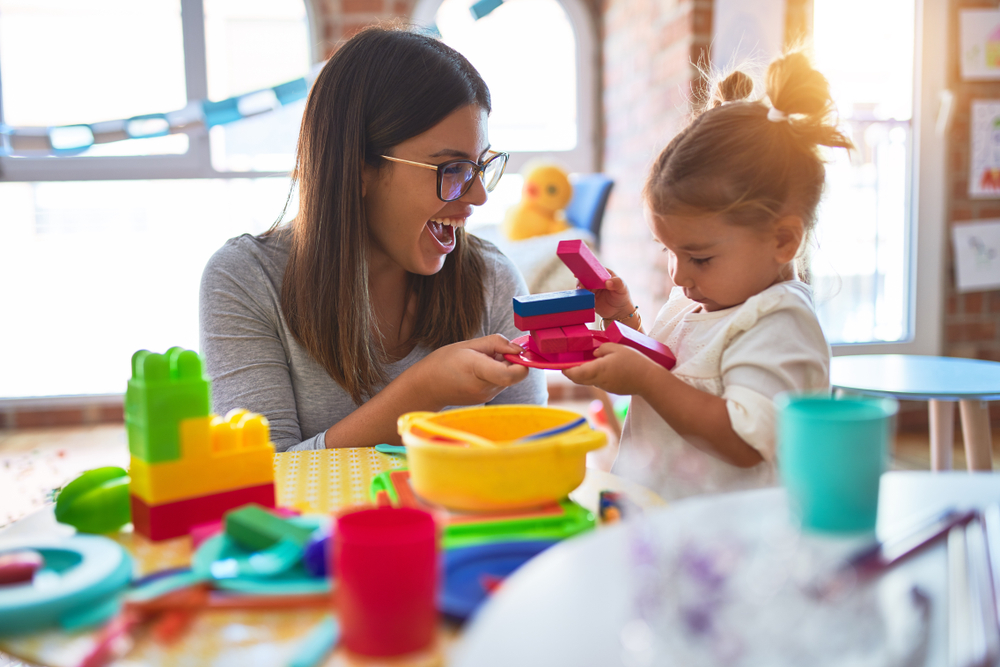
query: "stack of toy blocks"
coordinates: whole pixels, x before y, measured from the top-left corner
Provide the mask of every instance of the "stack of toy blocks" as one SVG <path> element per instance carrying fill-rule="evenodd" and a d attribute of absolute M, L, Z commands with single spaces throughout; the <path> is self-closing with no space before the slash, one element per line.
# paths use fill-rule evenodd
<path fill-rule="evenodd" d="M 274 508 L 273 447 L 269 441 L 269 427 L 265 417 L 242 410 L 234 410 L 223 418 L 210 414 L 210 379 L 203 374 L 203 362 L 196 352 L 172 347 L 165 355 L 141 350 L 132 357 L 132 374 L 125 397 L 125 420 L 131 457 L 130 484 L 132 518 L 135 531 L 152 540 L 163 540 L 188 534 L 192 526 L 221 519 L 226 511 L 252 502 Z"/>
<path fill-rule="evenodd" d="M 557 255 L 575 275 L 583 289 L 514 297 L 513 302 L 515 326 L 522 331 L 529 331 L 528 350 L 550 362 L 557 363 L 586 361 L 593 357 L 593 352 L 604 340 L 629 346 L 669 369 L 673 367 L 675 358 L 668 348 L 658 341 L 626 326 L 620 326 L 615 322 L 609 322 L 603 338 L 595 337 L 587 325 L 595 320 L 595 299 L 592 290 L 603 289 L 612 276 L 600 263 L 582 240 L 564 240 L 558 244 Z"/>

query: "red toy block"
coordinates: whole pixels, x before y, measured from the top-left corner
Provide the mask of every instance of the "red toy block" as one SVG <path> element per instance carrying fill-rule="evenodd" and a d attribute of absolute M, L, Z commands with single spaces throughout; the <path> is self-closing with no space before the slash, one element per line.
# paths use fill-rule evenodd
<path fill-rule="evenodd" d="M 547 361 L 553 361 L 550 357 L 554 357 L 556 353 L 544 353 L 539 349 L 536 341 L 533 337 L 529 337 L 526 345 L 527 349 L 537 355 L 543 359 Z"/>
<path fill-rule="evenodd" d="M 530 331 L 581 324 L 587 324 L 595 321 L 595 309 L 584 309 L 583 310 L 571 311 L 525 317 L 515 314 L 514 321 L 516 328 L 522 331 Z"/>
<path fill-rule="evenodd" d="M 567 352 L 583 352 L 595 349 L 595 341 L 589 328 L 583 325 L 574 325 L 572 326 L 562 327 Z"/>
<path fill-rule="evenodd" d="M 625 345 L 640 352 L 669 370 L 676 364 L 676 358 L 668 347 L 656 340 L 627 326 L 621 325 L 614 321 L 607 323 L 605 333 L 609 342 Z"/>
<path fill-rule="evenodd" d="M 194 526 L 222 519 L 226 511 L 251 503 L 255 503 L 268 507 L 275 507 L 275 494 L 273 482 L 262 485 L 233 490 L 196 498 L 187 499 L 159 505 L 148 505 L 139 497 L 131 495 L 130 500 L 133 526 L 136 532 L 153 541 L 158 541 L 187 535 Z"/>
<path fill-rule="evenodd" d="M 537 349 L 541 354 L 546 355 L 550 353 L 556 353 L 569 351 L 567 338 L 562 328 L 557 327 L 530 331 L 531 340 L 533 340 Z"/>
<path fill-rule="evenodd" d="M 584 287 L 589 290 L 603 289 L 606 281 L 613 277 L 602 265 L 583 240 L 561 240 L 557 247 L 557 255 L 573 273 Z"/>

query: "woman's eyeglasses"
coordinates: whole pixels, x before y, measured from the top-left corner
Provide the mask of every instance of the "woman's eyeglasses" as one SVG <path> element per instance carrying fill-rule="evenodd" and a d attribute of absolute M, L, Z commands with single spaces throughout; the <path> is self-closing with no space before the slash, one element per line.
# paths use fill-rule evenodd
<path fill-rule="evenodd" d="M 504 152 L 494 154 L 481 164 L 471 160 L 454 160 L 437 165 L 411 161 L 385 155 L 381 155 L 382 158 L 395 162 L 417 166 L 428 169 L 434 169 L 437 173 L 437 195 L 443 202 L 450 202 L 459 199 L 467 193 L 474 183 L 474 178 L 481 175 L 486 191 L 491 193 L 504 173 L 509 154 Z"/>

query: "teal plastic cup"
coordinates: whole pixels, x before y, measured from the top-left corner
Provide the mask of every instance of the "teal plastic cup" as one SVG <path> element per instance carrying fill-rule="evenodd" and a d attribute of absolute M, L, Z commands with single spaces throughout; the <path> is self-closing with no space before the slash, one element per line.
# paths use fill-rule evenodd
<path fill-rule="evenodd" d="M 778 469 L 788 494 L 790 510 L 804 530 L 839 532 L 874 531 L 877 515 L 880 477 L 887 467 L 890 441 L 899 404 L 894 399 L 853 397 L 837 398 L 827 395 L 782 394 L 775 398 L 778 411 Z"/>

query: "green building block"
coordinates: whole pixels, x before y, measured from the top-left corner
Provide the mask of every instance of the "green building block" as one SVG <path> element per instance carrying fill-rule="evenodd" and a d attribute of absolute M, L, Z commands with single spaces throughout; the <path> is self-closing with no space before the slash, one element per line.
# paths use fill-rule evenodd
<path fill-rule="evenodd" d="M 150 463 L 178 460 L 181 456 L 179 441 L 179 424 L 183 419 L 210 416 L 210 380 L 203 372 L 203 361 L 196 352 L 175 347 L 160 355 L 142 349 L 132 356 L 132 377 L 129 381 L 125 397 L 124 414 L 130 452 L 134 456 Z"/>
<path fill-rule="evenodd" d="M 224 533 L 241 546 L 252 551 L 260 551 L 275 545 L 284 538 L 304 548 L 314 530 L 293 524 L 280 517 L 273 514 L 260 505 L 252 503 L 224 514 Z"/>

